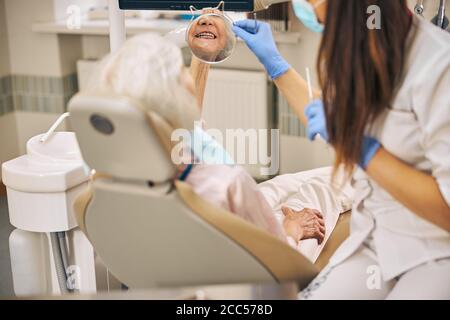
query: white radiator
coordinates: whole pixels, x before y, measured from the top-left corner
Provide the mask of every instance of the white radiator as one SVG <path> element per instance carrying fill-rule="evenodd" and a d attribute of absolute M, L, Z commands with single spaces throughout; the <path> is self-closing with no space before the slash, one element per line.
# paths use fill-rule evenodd
<path fill-rule="evenodd" d="M 279 93 L 277 98 L 278 110 L 278 127 L 283 135 L 302 137 L 306 138 L 307 137 L 306 133 L 306 129 L 304 125 L 300 121 L 296 114 L 292 111 L 288 104 L 287 100 Z"/>
<path fill-rule="evenodd" d="M 211 69 L 209 75 L 206 89 L 203 114 L 207 129 L 213 128 L 221 131 L 223 137 L 226 137 L 226 129 L 241 129 L 245 130 L 252 129 L 264 129 L 268 130 L 273 128 L 273 118 L 274 104 L 270 92 L 267 77 L 264 72 L 218 69 Z M 247 162 L 244 166 L 254 177 L 263 179 L 268 177 L 261 174 L 261 164 L 250 164 Z M 270 145 L 267 135 L 262 142 L 258 135 L 258 145 L 265 145 L 268 149 Z M 224 142 L 226 149 L 233 155 L 226 140 Z M 249 143 L 246 144 L 246 153 L 248 153 Z M 270 157 L 270 149 L 266 154 Z M 236 150 L 234 153 L 241 152 Z"/>

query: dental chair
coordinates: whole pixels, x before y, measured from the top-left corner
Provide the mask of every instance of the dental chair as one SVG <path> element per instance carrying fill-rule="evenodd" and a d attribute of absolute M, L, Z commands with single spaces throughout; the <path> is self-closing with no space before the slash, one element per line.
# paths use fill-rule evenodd
<path fill-rule="evenodd" d="M 167 147 L 161 142 L 161 128 L 168 128 L 169 124 L 156 114 L 147 112 L 137 103 L 126 98 L 109 95 L 94 95 L 78 94 L 69 102 L 70 125 L 76 134 L 84 160 L 96 172 L 90 183 L 89 189 L 76 200 L 75 207 L 77 222 L 111 273 L 130 288 L 149 288 L 248 283 L 271 283 L 296 282 L 302 289 L 315 277 L 337 247 L 348 234 L 348 219 L 338 225 L 337 239 L 331 239 L 332 244 L 319 259 L 319 266 L 315 265 L 287 244 L 233 214 L 217 207 L 196 195 L 187 183 L 172 180 L 177 171 L 171 160 Z"/>

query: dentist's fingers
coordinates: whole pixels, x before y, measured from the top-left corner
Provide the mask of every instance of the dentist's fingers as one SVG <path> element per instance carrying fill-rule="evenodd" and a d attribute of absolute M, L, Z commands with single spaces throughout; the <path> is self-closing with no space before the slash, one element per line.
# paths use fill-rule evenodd
<path fill-rule="evenodd" d="M 320 112 L 321 105 L 318 104 L 313 102 L 314 103 L 312 103 L 306 107 L 305 112 L 306 117 L 310 118 L 316 115 Z"/>
<path fill-rule="evenodd" d="M 248 32 L 254 32 L 255 28 L 255 20 L 247 19 L 243 20 L 240 20 L 235 22 L 234 25 L 243 29 Z M 257 22 L 256 23 L 259 27 L 260 23 L 261 22 Z"/>
<path fill-rule="evenodd" d="M 307 134 L 308 138 L 310 141 L 314 141 L 316 135 L 320 133 L 320 126 L 312 124 L 310 124 L 307 130 Z"/>

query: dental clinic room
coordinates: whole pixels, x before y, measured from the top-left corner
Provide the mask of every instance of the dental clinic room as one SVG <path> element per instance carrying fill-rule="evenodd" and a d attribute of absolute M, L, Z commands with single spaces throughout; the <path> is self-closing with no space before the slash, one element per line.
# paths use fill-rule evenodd
<path fill-rule="evenodd" d="M 0 301 L 45 300 L 146 300 L 163 315 L 180 317 L 251 316 L 268 319 L 297 306 L 285 301 L 328 300 L 450 300 L 450 0 L 0 0 Z"/>

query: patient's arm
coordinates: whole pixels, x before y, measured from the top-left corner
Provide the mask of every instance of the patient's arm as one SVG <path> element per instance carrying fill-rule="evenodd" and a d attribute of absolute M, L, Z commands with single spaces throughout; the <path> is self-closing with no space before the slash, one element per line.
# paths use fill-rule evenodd
<path fill-rule="evenodd" d="M 202 111 L 203 105 L 204 96 L 205 92 L 209 69 L 210 69 L 210 65 L 202 62 L 194 56 L 192 58 L 190 69 L 191 76 L 193 77 L 195 84 L 197 101 L 199 105 L 201 111 Z"/>
<path fill-rule="evenodd" d="M 287 241 L 285 232 L 273 213 L 263 194 L 259 190 L 258 186 L 254 179 L 241 167 L 236 167 L 229 173 L 227 178 L 231 180 L 231 182 L 227 189 L 227 200 L 230 211 L 235 214 L 257 226 L 267 231 L 278 238 L 283 241 Z"/>

